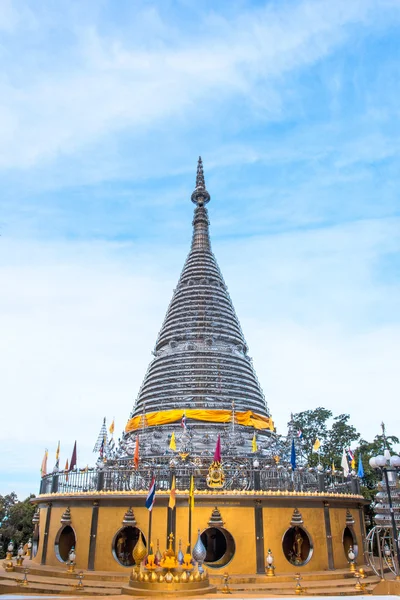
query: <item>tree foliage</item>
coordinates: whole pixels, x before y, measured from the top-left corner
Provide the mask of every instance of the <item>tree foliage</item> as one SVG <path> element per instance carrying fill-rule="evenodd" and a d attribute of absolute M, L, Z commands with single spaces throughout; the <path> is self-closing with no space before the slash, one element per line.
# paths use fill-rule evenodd
<path fill-rule="evenodd" d="M 352 443 L 360 438 L 360 436 L 355 427 L 349 424 L 350 415 L 344 414 L 334 417 L 332 411 L 325 408 L 320 407 L 316 409 L 304 411 L 293 415 L 292 423 L 295 429 L 301 431 L 303 435 L 301 447 L 303 455 L 310 466 L 314 466 L 320 461 L 323 466 L 327 468 L 332 466 L 333 462 L 337 468 L 340 464 L 343 448 L 349 448 Z M 318 453 L 313 451 L 313 446 L 317 438 L 322 444 Z M 329 421 L 333 418 L 333 423 L 329 426 Z"/>
<path fill-rule="evenodd" d="M 32 495 L 22 501 L 18 501 L 17 495 L 13 492 L 4 496 L 0 496 L 0 536 L 1 540 L 0 549 L 0 558 L 5 557 L 5 551 L 11 539 L 14 543 L 14 547 L 18 547 L 20 543 L 26 544 L 33 533 L 32 519 L 35 509 L 29 500 L 35 496 Z"/>

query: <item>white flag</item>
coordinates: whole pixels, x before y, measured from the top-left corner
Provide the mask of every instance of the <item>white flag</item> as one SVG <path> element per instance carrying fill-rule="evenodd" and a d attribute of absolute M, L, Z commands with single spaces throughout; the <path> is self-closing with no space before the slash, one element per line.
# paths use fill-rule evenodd
<path fill-rule="evenodd" d="M 346 478 L 349 474 L 349 467 L 348 463 L 345 449 L 343 449 L 343 453 L 341 462 L 341 466 L 343 470 L 344 475 Z"/>

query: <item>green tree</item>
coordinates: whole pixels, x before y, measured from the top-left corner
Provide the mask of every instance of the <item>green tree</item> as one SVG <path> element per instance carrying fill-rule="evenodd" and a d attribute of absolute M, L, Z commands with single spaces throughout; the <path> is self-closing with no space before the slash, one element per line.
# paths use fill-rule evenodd
<path fill-rule="evenodd" d="M 0 558 L 4 557 L 6 548 L 12 539 L 16 548 L 20 543 L 25 544 L 33 534 L 32 520 L 35 509 L 30 501 L 35 495 L 31 495 L 23 501 L 19 501 L 16 494 L 14 492 L 5 496 L 0 496 L 0 531 L 1 539 Z"/>
<path fill-rule="evenodd" d="M 302 452 L 310 466 L 315 466 L 318 462 L 318 454 L 313 451 L 313 446 L 317 438 L 321 443 L 321 452 L 328 435 L 327 428 L 327 422 L 332 416 L 332 412 L 324 408 L 320 407 L 316 409 L 304 411 L 293 415 L 292 423 L 295 430 L 299 430 L 303 433 L 302 444 Z"/>
<path fill-rule="evenodd" d="M 352 443 L 358 440 L 360 436 L 355 427 L 349 423 L 350 415 L 344 414 L 334 417 L 332 425 L 329 428 L 329 422 L 333 416 L 332 411 L 325 408 L 320 407 L 316 409 L 304 411 L 293 415 L 293 419 L 292 424 L 295 430 L 301 430 L 303 435 L 302 444 L 302 451 L 307 462 L 311 466 L 315 466 L 319 460 L 324 467 L 329 468 L 334 463 L 336 467 L 340 466 L 343 449 L 350 447 Z M 317 438 L 322 444 L 318 453 L 313 451 L 313 447 Z"/>

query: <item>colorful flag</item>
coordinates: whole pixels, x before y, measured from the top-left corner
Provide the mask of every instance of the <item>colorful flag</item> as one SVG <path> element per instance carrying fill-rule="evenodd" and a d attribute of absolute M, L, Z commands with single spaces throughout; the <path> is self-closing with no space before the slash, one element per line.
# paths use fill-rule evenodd
<path fill-rule="evenodd" d="M 169 504 L 169 508 L 174 509 L 176 504 L 176 477 L 177 476 L 173 475 L 172 480 L 170 493 Z"/>
<path fill-rule="evenodd" d="M 218 433 L 218 437 L 215 450 L 214 456 L 213 460 L 215 461 L 213 462 L 221 463 L 221 443 L 220 436 Z"/>
<path fill-rule="evenodd" d="M 46 448 L 45 451 L 42 461 L 40 470 L 41 474 L 41 477 L 43 477 L 47 475 L 47 467 L 48 451 Z"/>
<path fill-rule="evenodd" d="M 255 432 L 254 432 L 252 440 L 252 451 L 253 453 L 257 452 L 258 448 L 256 439 L 256 435 Z"/>
<path fill-rule="evenodd" d="M 99 451 L 100 457 L 103 457 L 105 448 L 105 444 L 106 440 L 105 436 L 104 436 L 101 443 Z"/>
<path fill-rule="evenodd" d="M 293 470 L 297 469 L 296 468 L 296 453 L 295 448 L 294 439 L 292 439 L 291 456 L 290 460 L 292 467 Z"/>
<path fill-rule="evenodd" d="M 135 449 L 134 454 L 134 458 L 133 460 L 136 471 L 137 470 L 139 466 L 139 440 L 138 436 L 136 436 Z"/>
<path fill-rule="evenodd" d="M 114 418 L 109 428 L 109 432 L 112 436 L 113 435 L 115 428 L 115 420 Z"/>
<path fill-rule="evenodd" d="M 153 474 L 148 494 L 146 500 L 145 505 L 148 510 L 151 511 L 153 507 L 155 499 L 156 484 L 155 480 L 155 476 Z"/>
<path fill-rule="evenodd" d="M 181 427 L 185 429 L 186 429 L 186 417 L 185 413 L 184 413 L 181 420 Z"/>
<path fill-rule="evenodd" d="M 68 476 L 69 467 L 69 463 L 67 458 L 66 462 L 64 472 L 65 470 L 66 475 L 65 479 L 67 480 L 65 481 L 68 481 L 69 475 Z"/>
<path fill-rule="evenodd" d="M 300 430 L 298 430 L 297 435 L 298 438 L 301 439 L 303 438 L 303 432 Z"/>
<path fill-rule="evenodd" d="M 188 498 L 189 504 L 189 508 L 192 509 L 194 508 L 194 477 L 195 476 L 191 475 L 190 481 L 189 496 L 189 500 Z"/>
<path fill-rule="evenodd" d="M 60 441 L 58 441 L 58 445 L 56 451 L 56 460 L 55 469 L 57 469 L 59 468 L 59 464 L 60 446 Z"/>
<path fill-rule="evenodd" d="M 354 455 L 351 449 L 348 449 L 347 452 L 349 460 L 352 461 L 354 460 Z"/>
<path fill-rule="evenodd" d="M 341 466 L 343 470 L 344 475 L 346 478 L 349 474 L 349 467 L 348 463 L 345 449 L 343 449 L 343 453 L 341 462 Z"/>
<path fill-rule="evenodd" d="M 69 471 L 71 471 L 76 467 L 77 463 L 77 446 L 76 441 L 75 441 L 73 450 L 70 463 Z"/>
<path fill-rule="evenodd" d="M 173 432 L 171 436 L 169 447 L 171 450 L 176 451 L 176 446 L 175 433 Z"/>
<path fill-rule="evenodd" d="M 358 468 L 357 475 L 359 478 L 363 478 L 364 476 L 364 471 L 362 461 L 361 452 L 359 455 Z"/>
<path fill-rule="evenodd" d="M 313 446 L 313 451 L 316 452 L 318 451 L 321 445 L 321 443 L 317 437 Z"/>

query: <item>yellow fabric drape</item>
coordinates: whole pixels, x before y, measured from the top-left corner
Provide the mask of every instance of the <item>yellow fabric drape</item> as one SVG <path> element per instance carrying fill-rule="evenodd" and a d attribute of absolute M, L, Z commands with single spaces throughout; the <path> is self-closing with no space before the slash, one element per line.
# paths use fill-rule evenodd
<path fill-rule="evenodd" d="M 147 426 L 158 426 L 176 422 L 180 420 L 184 413 L 188 419 L 203 421 L 226 423 L 232 419 L 232 411 L 224 409 L 216 410 L 206 410 L 188 409 L 184 411 L 180 409 L 173 409 L 171 410 L 146 413 L 145 416 Z M 235 414 L 236 422 L 240 425 L 251 427 L 258 429 L 267 429 L 274 430 L 274 425 L 272 419 L 249 411 L 241 412 L 237 411 Z M 143 414 L 130 419 L 127 424 L 125 430 L 126 433 L 139 429 L 142 425 L 143 419 Z"/>

